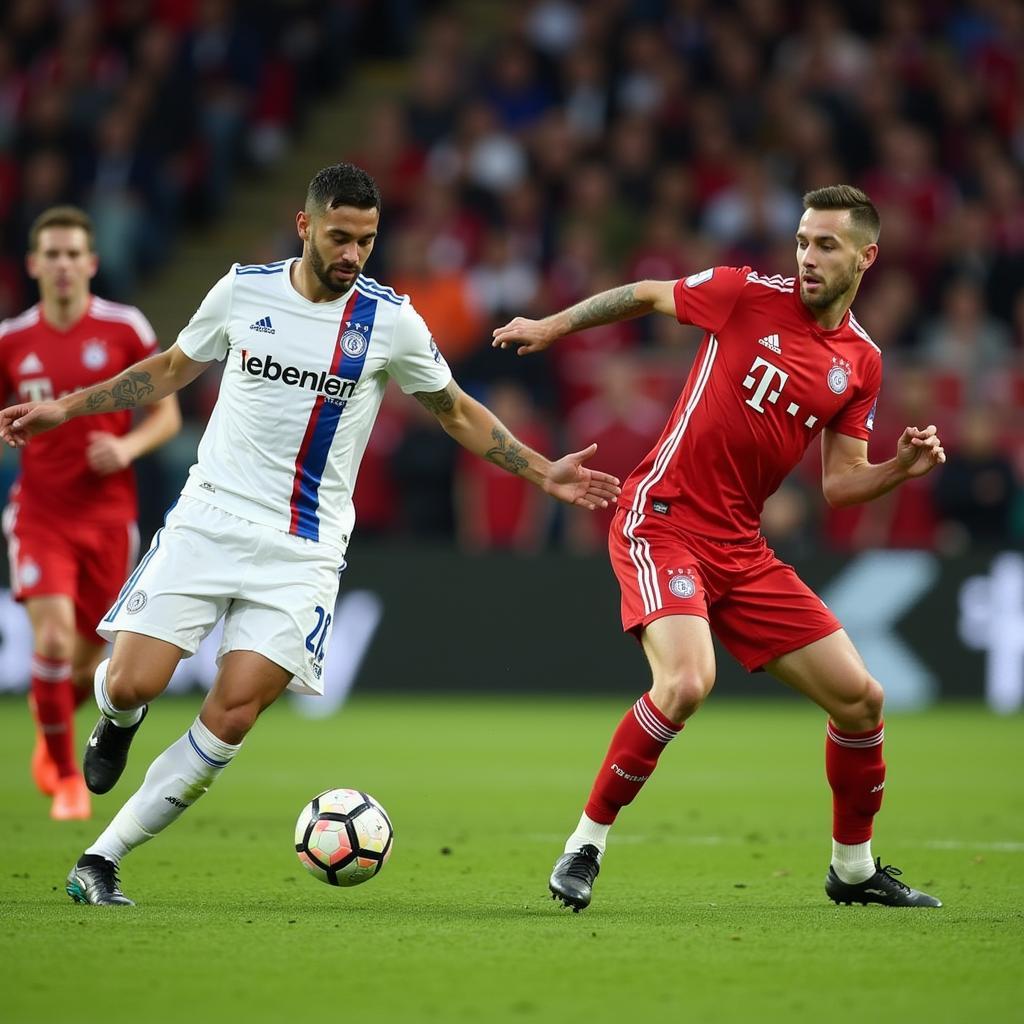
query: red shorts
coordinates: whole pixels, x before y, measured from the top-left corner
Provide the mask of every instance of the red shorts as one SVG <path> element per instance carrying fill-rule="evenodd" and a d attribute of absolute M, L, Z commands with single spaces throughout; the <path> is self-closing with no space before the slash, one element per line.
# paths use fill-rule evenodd
<path fill-rule="evenodd" d="M 103 524 L 79 522 L 72 519 L 46 520 L 35 514 L 23 514 L 17 504 L 11 504 L 4 511 L 3 524 L 8 546 L 12 594 L 19 601 L 41 596 L 66 595 L 74 602 L 77 632 L 98 645 L 103 642 L 96 632 L 96 626 L 117 599 L 121 586 L 136 561 L 138 550 L 138 530 L 135 522 Z"/>
<path fill-rule="evenodd" d="M 637 634 L 653 620 L 670 615 L 695 615 L 705 618 L 722 644 L 749 671 L 756 671 L 772 660 L 841 629 L 841 624 L 820 599 L 797 575 L 794 569 L 777 558 L 762 537 L 735 543 L 717 542 L 681 531 L 657 513 L 640 514 L 621 507 L 615 514 L 609 534 L 610 561 L 620 584 L 623 629 Z"/>

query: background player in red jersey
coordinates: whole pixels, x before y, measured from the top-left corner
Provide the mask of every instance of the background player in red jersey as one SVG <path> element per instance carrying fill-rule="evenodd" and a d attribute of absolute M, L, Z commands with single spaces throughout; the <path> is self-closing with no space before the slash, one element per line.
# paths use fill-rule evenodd
<path fill-rule="evenodd" d="M 182 423 L 175 395 L 156 403 L 134 429 L 130 408 L 63 425 L 22 452 L 21 472 L 12 489 L 4 516 L 14 597 L 25 603 L 33 633 L 31 700 L 40 733 L 32 759 L 33 776 L 42 792 L 53 795 L 51 817 L 58 819 L 89 818 L 90 798 L 75 760 L 72 729 L 73 709 L 92 693 L 92 676 L 106 649 L 94 628 L 116 598 L 126 570 L 133 566 L 138 548 L 136 488 L 131 462 L 174 436 Z M 64 206 L 47 209 L 31 226 L 27 259 L 28 272 L 38 283 L 41 302 L 0 325 L 0 392 L 26 402 L 51 399 L 105 380 L 158 349 L 152 328 L 138 309 L 93 297 L 89 285 L 98 268 L 90 219 L 78 208 Z"/>
<path fill-rule="evenodd" d="M 867 195 L 841 184 L 807 193 L 796 238 L 799 279 L 761 276 L 744 269 L 716 267 L 675 282 L 645 281 L 613 289 L 537 322 L 518 317 L 494 332 L 495 347 L 517 346 L 520 355 L 545 349 L 565 334 L 657 311 L 706 329 L 704 341 L 660 441 L 626 481 L 609 535 L 610 557 L 621 587 L 623 626 L 639 638 L 652 671 L 653 686 L 631 707 L 616 730 L 580 821 L 555 865 L 549 884 L 554 898 L 577 910 L 588 906 L 610 826 L 654 771 L 660 753 L 707 697 L 715 680 L 715 658 L 710 631 L 749 671 L 765 670 L 812 699 L 827 712 L 826 773 L 833 795 L 833 850 L 825 891 L 834 902 L 874 902 L 892 906 L 941 906 L 940 900 L 906 886 L 870 852 L 873 820 L 881 804 L 884 781 L 882 687 L 870 674 L 840 623 L 815 594 L 767 546 L 758 528 L 762 505 L 821 433 L 824 495 L 833 506 L 869 501 L 946 461 L 935 426 L 907 427 L 898 440 L 895 457 L 877 465 L 868 461 L 868 440 L 881 379 L 880 352 L 849 311 L 862 277 L 878 256 L 879 217 Z"/>

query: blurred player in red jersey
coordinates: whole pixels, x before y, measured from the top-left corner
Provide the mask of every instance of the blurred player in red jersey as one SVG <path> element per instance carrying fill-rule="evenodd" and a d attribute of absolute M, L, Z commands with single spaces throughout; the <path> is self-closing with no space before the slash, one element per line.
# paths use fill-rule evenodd
<path fill-rule="evenodd" d="M 565 334 L 657 311 L 702 328 L 707 334 L 660 441 L 625 482 L 609 535 L 610 556 L 621 587 L 623 627 L 638 636 L 651 668 L 653 684 L 619 723 L 579 823 L 554 867 L 549 884 L 554 898 L 577 911 L 588 906 L 610 826 L 654 771 L 659 755 L 710 693 L 716 673 L 711 631 L 749 671 L 766 670 L 826 710 L 826 774 L 833 793 L 833 845 L 825 892 L 834 902 L 939 907 L 940 900 L 906 886 L 870 852 L 873 820 L 881 804 L 884 783 L 882 687 L 870 674 L 840 623 L 818 597 L 767 547 L 759 527 L 761 509 L 818 434 L 822 434 L 823 493 L 837 507 L 871 500 L 946 461 L 935 426 L 907 427 L 897 441 L 895 457 L 878 465 L 868 462 L 868 444 L 881 378 L 881 354 L 849 310 L 861 280 L 878 255 L 879 217 L 865 193 L 841 184 L 808 192 L 796 237 L 798 279 L 759 275 L 746 268 L 715 267 L 676 282 L 645 281 L 609 290 L 540 321 L 517 318 L 494 332 L 495 347 L 517 346 L 520 355 L 545 349 Z"/>
<path fill-rule="evenodd" d="M 134 564 L 138 546 L 136 487 L 131 462 L 176 434 L 182 421 L 175 395 L 154 405 L 134 429 L 130 408 L 65 425 L 22 452 L 21 470 L 4 513 L 13 595 L 25 604 L 33 632 L 31 700 L 39 731 L 31 765 L 37 786 L 52 798 L 51 817 L 60 820 L 89 818 L 90 798 L 75 759 L 72 729 L 74 707 L 92 694 L 93 675 L 106 650 L 94 628 L 116 599 L 125 573 Z M 98 268 L 91 222 L 83 210 L 63 205 L 43 212 L 30 229 L 27 267 L 38 284 L 41 301 L 18 316 L 0 323 L 0 391 L 21 401 L 49 400 L 99 382 L 158 350 L 154 331 L 138 309 L 93 297 L 89 285 Z"/>

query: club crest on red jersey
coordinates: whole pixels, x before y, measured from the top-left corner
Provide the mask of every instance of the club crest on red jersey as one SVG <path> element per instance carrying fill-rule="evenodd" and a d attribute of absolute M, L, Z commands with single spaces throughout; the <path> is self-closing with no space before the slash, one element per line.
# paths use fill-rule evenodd
<path fill-rule="evenodd" d="M 842 395 L 847 389 L 852 368 L 851 364 L 840 357 L 832 356 L 832 365 L 827 374 L 827 380 L 828 386 L 835 395 Z"/>
<path fill-rule="evenodd" d="M 670 592 L 676 597 L 684 599 L 693 597 L 696 592 L 696 585 L 694 579 L 690 574 L 681 571 L 677 573 L 669 569 L 670 574 L 669 587 Z"/>
<path fill-rule="evenodd" d="M 82 362 L 85 367 L 91 370 L 99 370 L 107 364 L 109 357 L 105 343 L 100 339 L 94 338 L 85 342 L 82 349 Z"/>
<path fill-rule="evenodd" d="M 689 288 L 695 288 L 712 279 L 715 268 L 712 267 L 700 272 L 691 275 L 686 278 L 684 284 Z"/>
<path fill-rule="evenodd" d="M 29 588 L 33 587 L 39 583 L 42 577 L 42 571 L 38 564 L 30 558 L 26 558 L 20 562 L 17 570 L 18 580 L 22 588 Z"/>

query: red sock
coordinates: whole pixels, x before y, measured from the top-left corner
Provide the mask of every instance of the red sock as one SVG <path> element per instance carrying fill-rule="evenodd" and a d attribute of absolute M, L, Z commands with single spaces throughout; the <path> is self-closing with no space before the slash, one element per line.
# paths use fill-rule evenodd
<path fill-rule="evenodd" d="M 655 706 L 649 694 L 645 693 L 628 711 L 614 733 L 605 759 L 598 774 L 585 809 L 586 815 L 594 821 L 604 824 L 613 824 L 619 810 L 630 803 L 653 772 L 659 757 L 666 744 L 684 727 L 672 722 Z"/>
<path fill-rule="evenodd" d="M 91 684 L 83 688 L 72 685 L 73 710 L 76 710 L 86 702 L 94 697 L 94 690 Z"/>
<path fill-rule="evenodd" d="M 837 842 L 851 845 L 867 842 L 872 836 L 873 819 L 881 807 L 885 775 L 882 747 L 884 736 L 884 722 L 870 732 L 860 733 L 842 732 L 830 720 L 827 726 L 826 749 L 826 774 L 833 793 L 833 837 Z"/>
<path fill-rule="evenodd" d="M 31 692 L 34 699 L 36 719 L 44 739 L 48 751 L 57 768 L 58 774 L 62 778 L 79 773 L 74 756 L 72 727 L 74 704 L 69 663 L 34 654 L 32 659 L 31 680 Z"/>

